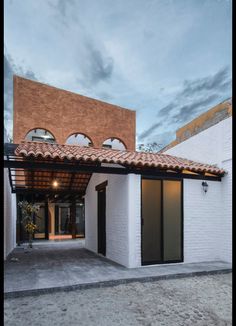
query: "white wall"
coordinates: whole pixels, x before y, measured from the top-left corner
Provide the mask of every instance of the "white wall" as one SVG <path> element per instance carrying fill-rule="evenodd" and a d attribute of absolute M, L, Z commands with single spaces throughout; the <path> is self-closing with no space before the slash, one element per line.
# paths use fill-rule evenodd
<path fill-rule="evenodd" d="M 207 129 L 195 135 L 171 148 L 164 152 L 164 154 L 176 155 L 177 156 L 205 163 L 212 164 L 216 164 L 221 168 L 223 160 L 232 159 L 232 116 Z"/>
<path fill-rule="evenodd" d="M 8 169 L 5 168 L 4 171 L 4 258 L 5 260 L 9 253 L 13 250 L 16 245 L 16 195 L 11 193 L 11 191 L 8 174 Z"/>
<path fill-rule="evenodd" d="M 109 185 L 106 188 L 106 257 L 118 263 L 127 267 L 137 267 L 141 265 L 141 232 L 140 213 L 141 209 L 140 204 L 140 176 L 136 175 L 115 175 L 93 174 L 87 188 L 85 198 L 85 247 L 92 251 L 97 252 L 97 191 L 95 190 L 95 186 L 107 180 Z"/>
<path fill-rule="evenodd" d="M 222 207 L 221 194 L 221 182 L 207 181 L 209 190 L 205 194 L 201 186 L 202 180 L 185 179 L 184 182 L 184 262 L 188 263 L 191 262 L 213 261 L 222 260 L 220 253 L 222 244 L 219 240 L 219 234 L 221 230 Z"/>
<path fill-rule="evenodd" d="M 232 261 L 232 116 L 188 139 L 165 152 L 165 153 L 205 163 L 216 164 L 227 171 L 227 175 L 223 177 L 221 182 L 208 182 L 209 188 L 207 194 L 201 193 L 201 181 L 193 180 L 184 180 L 184 214 L 185 257 L 185 261 L 196 261 L 213 260 L 218 259 L 230 262 Z"/>

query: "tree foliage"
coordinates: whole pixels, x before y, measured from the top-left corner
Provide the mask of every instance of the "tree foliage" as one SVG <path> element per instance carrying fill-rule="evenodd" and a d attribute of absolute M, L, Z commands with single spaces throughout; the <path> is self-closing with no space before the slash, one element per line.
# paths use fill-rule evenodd
<path fill-rule="evenodd" d="M 161 144 L 159 144 L 155 142 L 151 143 L 143 144 L 139 144 L 137 147 L 138 152 L 139 151 L 146 152 L 154 153 L 157 153 L 161 148 Z"/>

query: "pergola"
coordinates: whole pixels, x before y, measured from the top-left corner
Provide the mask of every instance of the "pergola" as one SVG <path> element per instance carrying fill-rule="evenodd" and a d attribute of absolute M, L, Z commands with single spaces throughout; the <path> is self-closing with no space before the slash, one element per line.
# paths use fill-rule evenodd
<path fill-rule="evenodd" d="M 18 144 L 5 144 L 4 149 L 4 167 L 9 169 L 9 177 L 12 193 L 16 193 L 20 196 L 31 196 L 32 200 L 39 196 L 44 199 L 45 205 L 45 220 L 48 221 L 48 202 L 69 202 L 71 209 L 72 233 L 72 238 L 76 238 L 76 201 L 81 200 L 86 193 L 86 188 L 93 173 L 115 174 L 126 175 L 131 173 L 162 179 L 170 179 L 177 180 L 186 178 L 216 181 L 220 181 L 225 171 L 214 166 L 172 156 L 164 154 L 139 152 L 133 151 L 123 151 L 104 148 L 100 149 L 70 145 L 63 145 L 38 142 L 25 142 Z M 48 240 L 48 223 L 45 221 L 45 230 L 46 237 Z"/>
<path fill-rule="evenodd" d="M 72 194 L 77 196 L 81 196 L 85 195 L 87 185 L 91 177 L 92 173 L 117 174 L 127 174 L 131 173 L 162 178 L 181 179 L 186 178 L 216 181 L 220 181 L 223 176 L 225 171 L 215 166 L 179 158 L 165 154 L 115 150 L 111 149 L 99 149 L 88 147 L 84 147 L 73 145 L 62 145 L 37 142 L 23 142 L 20 144 L 5 144 L 4 152 L 5 156 L 4 163 L 4 167 L 8 167 L 11 187 L 13 193 L 29 193 L 33 192 L 44 193 Z M 58 180 L 59 187 L 53 187 L 53 181 Z"/>

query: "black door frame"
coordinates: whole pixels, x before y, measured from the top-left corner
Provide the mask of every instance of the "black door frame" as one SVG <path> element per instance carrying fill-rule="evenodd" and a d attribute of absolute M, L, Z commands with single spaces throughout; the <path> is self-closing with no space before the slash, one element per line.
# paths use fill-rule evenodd
<path fill-rule="evenodd" d="M 106 256 L 106 187 L 108 183 L 107 181 L 104 182 L 96 186 L 95 189 L 97 192 L 97 251 L 98 253 L 104 255 L 102 256 Z M 101 215 L 101 214 L 101 209 L 103 213 L 103 215 Z"/>
<path fill-rule="evenodd" d="M 177 180 L 174 178 L 167 178 L 161 179 L 157 177 L 153 176 L 147 176 L 143 175 L 142 177 L 141 175 L 141 265 L 146 265 L 161 264 L 180 263 L 184 261 L 184 223 L 183 218 L 184 220 L 183 213 L 183 188 L 184 186 L 183 179 Z M 161 260 L 157 261 L 145 262 L 143 260 L 143 227 L 142 206 L 142 181 L 143 179 L 156 180 L 160 180 L 161 182 L 161 256 L 162 256 Z M 179 260 L 164 261 L 164 247 L 163 245 L 164 241 L 163 237 L 164 233 L 163 225 L 164 225 L 163 221 L 164 217 L 163 210 L 163 181 L 166 181 L 164 180 L 177 181 L 181 182 L 181 259 Z"/>

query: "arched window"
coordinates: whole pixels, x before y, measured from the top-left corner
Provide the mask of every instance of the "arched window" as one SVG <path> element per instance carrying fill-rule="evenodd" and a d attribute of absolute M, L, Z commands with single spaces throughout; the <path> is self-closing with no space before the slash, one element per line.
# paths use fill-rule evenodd
<path fill-rule="evenodd" d="M 116 138 L 110 138 L 106 140 L 103 143 L 102 147 L 104 148 L 108 148 L 122 150 L 126 150 L 126 147 L 122 141 Z"/>
<path fill-rule="evenodd" d="M 67 138 L 66 143 L 67 144 L 83 146 L 91 146 L 93 145 L 91 139 L 89 139 L 86 135 L 78 133 L 74 134 L 73 134 Z"/>
<path fill-rule="evenodd" d="M 26 140 L 33 141 L 47 142 L 51 143 L 55 143 L 55 137 L 48 131 L 44 129 L 36 128 L 38 129 L 34 129 L 28 132 L 25 138 Z"/>

